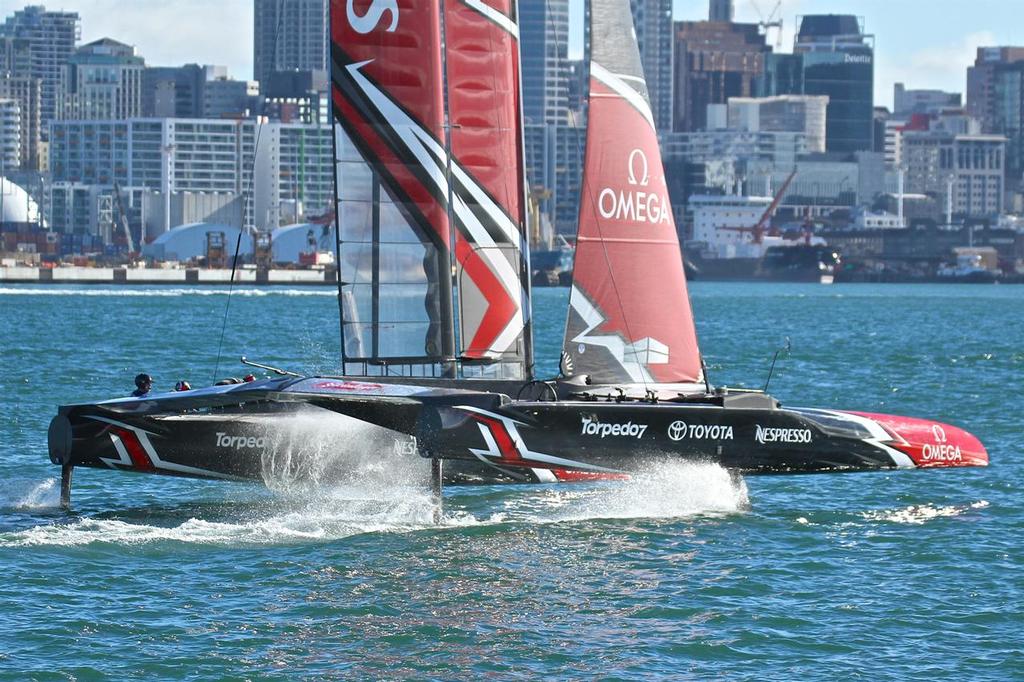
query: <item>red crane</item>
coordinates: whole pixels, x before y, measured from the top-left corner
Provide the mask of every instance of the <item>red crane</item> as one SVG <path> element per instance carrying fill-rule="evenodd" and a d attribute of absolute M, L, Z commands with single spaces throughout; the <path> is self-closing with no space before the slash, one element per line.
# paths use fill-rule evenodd
<path fill-rule="evenodd" d="M 752 243 L 757 244 L 761 244 L 769 222 L 777 209 L 789 186 L 797 173 L 795 168 L 786 179 L 759 220 L 754 226 L 748 227 L 720 227 L 716 229 L 722 230 L 753 233 Z"/>

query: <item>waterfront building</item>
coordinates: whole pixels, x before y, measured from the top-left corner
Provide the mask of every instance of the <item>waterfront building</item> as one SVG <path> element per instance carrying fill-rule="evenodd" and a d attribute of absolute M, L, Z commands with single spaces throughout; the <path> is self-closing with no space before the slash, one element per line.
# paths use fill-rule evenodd
<path fill-rule="evenodd" d="M 850 15 L 807 15 L 801 19 L 793 50 L 802 60 L 802 94 L 828 96 L 826 146 L 826 151 L 844 153 L 873 150 L 873 131 L 874 35 L 865 34 L 860 18 Z"/>
<path fill-rule="evenodd" d="M 782 95 L 773 97 L 755 98 L 729 98 L 728 103 L 728 128 L 752 132 L 799 132 L 805 135 L 807 153 L 824 152 L 826 139 L 826 110 L 829 100 L 827 96 Z"/>
<path fill-rule="evenodd" d="M 254 183 L 256 223 L 260 230 L 268 231 L 286 225 L 302 222 L 316 216 L 328 214 L 332 210 L 335 198 L 332 171 L 332 127 L 289 123 L 271 123 L 263 125 L 257 152 Z"/>
<path fill-rule="evenodd" d="M 933 89 L 907 89 L 903 83 L 894 83 L 894 106 L 892 114 L 895 117 L 908 117 L 913 114 L 936 114 L 946 109 L 953 108 L 960 108 L 962 105 L 960 93 L 947 92 Z"/>
<path fill-rule="evenodd" d="M 660 134 L 671 130 L 672 122 L 673 87 L 673 23 L 672 0 L 631 0 L 631 6 L 640 54 L 656 126 Z"/>
<path fill-rule="evenodd" d="M 145 66 L 144 59 L 136 54 L 135 48 L 108 38 L 104 38 L 79 47 L 65 65 L 58 118 L 82 120 L 100 120 L 139 117 L 142 112 L 142 74 Z"/>
<path fill-rule="evenodd" d="M 998 129 L 997 118 L 996 72 L 1005 67 L 1024 60 L 1024 47 L 978 47 L 974 64 L 967 69 L 967 81 L 966 106 L 968 113 L 980 120 L 984 133 L 1004 133 Z"/>
<path fill-rule="evenodd" d="M 712 21 L 684 22 L 675 23 L 674 62 L 674 117 L 672 130 L 676 132 L 691 132 L 706 129 L 706 117 L 708 104 L 725 104 L 730 97 L 752 97 L 755 93 L 755 82 L 764 72 L 765 58 L 771 51 L 757 25 Z"/>
<path fill-rule="evenodd" d="M 304 213 L 321 214 L 332 201 L 331 127 L 296 124 L 262 123 L 256 120 L 172 119 L 138 119 L 99 121 L 63 121 L 52 123 L 50 168 L 55 186 L 76 187 L 84 198 L 64 203 L 96 211 L 97 197 L 109 193 L 115 183 L 125 191 L 147 191 L 151 196 L 146 234 L 152 237 L 175 225 L 177 220 L 212 220 L 234 224 L 233 214 L 241 226 L 263 230 L 277 228 L 281 220 L 299 217 Z M 77 213 L 67 208 L 76 232 L 83 230 Z M 103 222 L 94 220 L 87 225 L 97 225 Z M 257 133 L 261 140 L 256 150 Z"/>
<path fill-rule="evenodd" d="M 254 78 L 264 85 L 269 80 L 274 71 L 317 70 L 328 73 L 331 65 L 328 53 L 328 0 L 254 0 Z"/>
<path fill-rule="evenodd" d="M 0 26 L 0 37 L 21 38 L 28 42 L 31 66 L 27 73 L 19 72 L 15 75 L 38 79 L 40 83 L 40 123 L 43 140 L 48 133 L 48 124 L 57 117 L 63 76 L 63 68 L 73 53 L 80 36 L 80 18 L 77 12 L 48 11 L 42 6 L 29 6 L 10 15 Z"/>
<path fill-rule="evenodd" d="M 14 99 L 0 98 L 0 177 L 5 176 L 10 172 L 21 168 L 22 163 L 21 156 L 22 141 L 21 126 L 21 111 L 19 102 Z"/>
<path fill-rule="evenodd" d="M 1003 211 L 1006 137 L 994 135 L 957 134 L 940 129 L 903 131 L 901 165 L 906 169 L 905 188 L 907 192 L 928 194 L 946 202 L 949 210 L 955 215 L 970 217 L 983 217 L 997 215 Z"/>

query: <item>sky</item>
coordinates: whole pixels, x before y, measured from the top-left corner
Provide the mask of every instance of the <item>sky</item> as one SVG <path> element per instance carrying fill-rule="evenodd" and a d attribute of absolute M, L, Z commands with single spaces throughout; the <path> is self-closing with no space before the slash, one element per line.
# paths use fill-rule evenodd
<path fill-rule="evenodd" d="M 790 52 L 798 14 L 845 13 L 863 17 L 866 31 L 876 37 L 876 105 L 891 107 L 893 84 L 901 81 L 909 88 L 935 88 L 963 93 L 967 66 L 972 63 L 977 46 L 1024 44 L 1020 16 L 1021 0 L 735 0 L 737 22 L 758 21 L 760 16 L 770 15 L 776 6 L 784 24 L 781 51 Z M 134 45 L 150 65 L 166 66 L 194 62 L 226 65 L 235 78 L 252 78 L 252 0 L 63 0 L 54 3 L 41 0 L 0 0 L 0 17 L 4 17 L 27 4 L 45 4 L 49 9 L 77 11 L 82 17 L 82 41 L 108 37 Z M 675 20 L 701 20 L 707 17 L 707 0 L 674 0 Z M 582 0 L 570 0 L 573 20 L 579 25 L 582 17 Z M 578 38 L 570 41 L 570 49 L 578 51 Z"/>

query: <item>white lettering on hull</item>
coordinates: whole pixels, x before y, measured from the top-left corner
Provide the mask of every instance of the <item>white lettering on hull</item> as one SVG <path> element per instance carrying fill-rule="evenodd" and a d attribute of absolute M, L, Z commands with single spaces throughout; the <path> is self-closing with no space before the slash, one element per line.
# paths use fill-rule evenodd
<path fill-rule="evenodd" d="M 603 423 L 595 419 L 584 417 L 582 419 L 581 434 L 598 436 L 603 439 L 609 436 L 626 437 L 630 437 L 638 439 L 642 438 L 648 426 L 631 422 L 619 423 Z"/>
<path fill-rule="evenodd" d="M 756 441 L 762 444 L 774 443 L 779 442 L 784 443 L 807 444 L 812 442 L 813 435 L 810 429 L 766 427 L 757 424 L 755 436 Z"/>
<path fill-rule="evenodd" d="M 239 450 L 244 449 L 266 448 L 269 443 L 268 437 L 240 436 L 234 436 L 221 432 L 217 432 L 217 447 Z"/>

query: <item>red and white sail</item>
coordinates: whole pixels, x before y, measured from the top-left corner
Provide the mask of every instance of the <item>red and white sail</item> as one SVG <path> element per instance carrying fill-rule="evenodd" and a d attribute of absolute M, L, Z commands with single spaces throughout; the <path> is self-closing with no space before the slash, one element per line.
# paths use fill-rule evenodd
<path fill-rule="evenodd" d="M 449 0 L 444 3 L 444 28 L 451 154 L 452 214 L 455 230 L 456 281 L 458 289 L 461 356 L 466 359 L 500 361 L 506 364 L 505 378 L 526 378 L 530 362 L 528 248 L 525 238 L 526 208 L 519 78 L 519 35 L 515 0 Z"/>
<path fill-rule="evenodd" d="M 336 130 L 336 179 L 344 371 L 358 373 L 382 366 L 422 364 L 424 373 L 434 373 L 439 364 L 449 367 L 455 352 L 450 272 L 451 266 L 447 168 L 440 10 L 435 0 L 331 0 L 332 103 Z"/>
<path fill-rule="evenodd" d="M 686 383 L 699 381 L 703 373 L 676 229 L 670 205 L 658 141 L 634 33 L 629 0 L 591 0 L 591 57 L 587 138 L 574 271 L 564 348 L 575 373 L 589 375 L 593 383 Z"/>
<path fill-rule="evenodd" d="M 500 363 L 496 375 L 524 379 L 530 372 L 527 251 L 525 243 L 525 190 L 519 108 L 518 35 L 514 0 L 450 0 L 443 5 L 435 0 L 331 0 L 333 111 L 339 130 L 336 147 L 344 354 L 347 361 L 382 361 L 391 365 L 442 364 L 451 369 L 455 359 Z"/>

